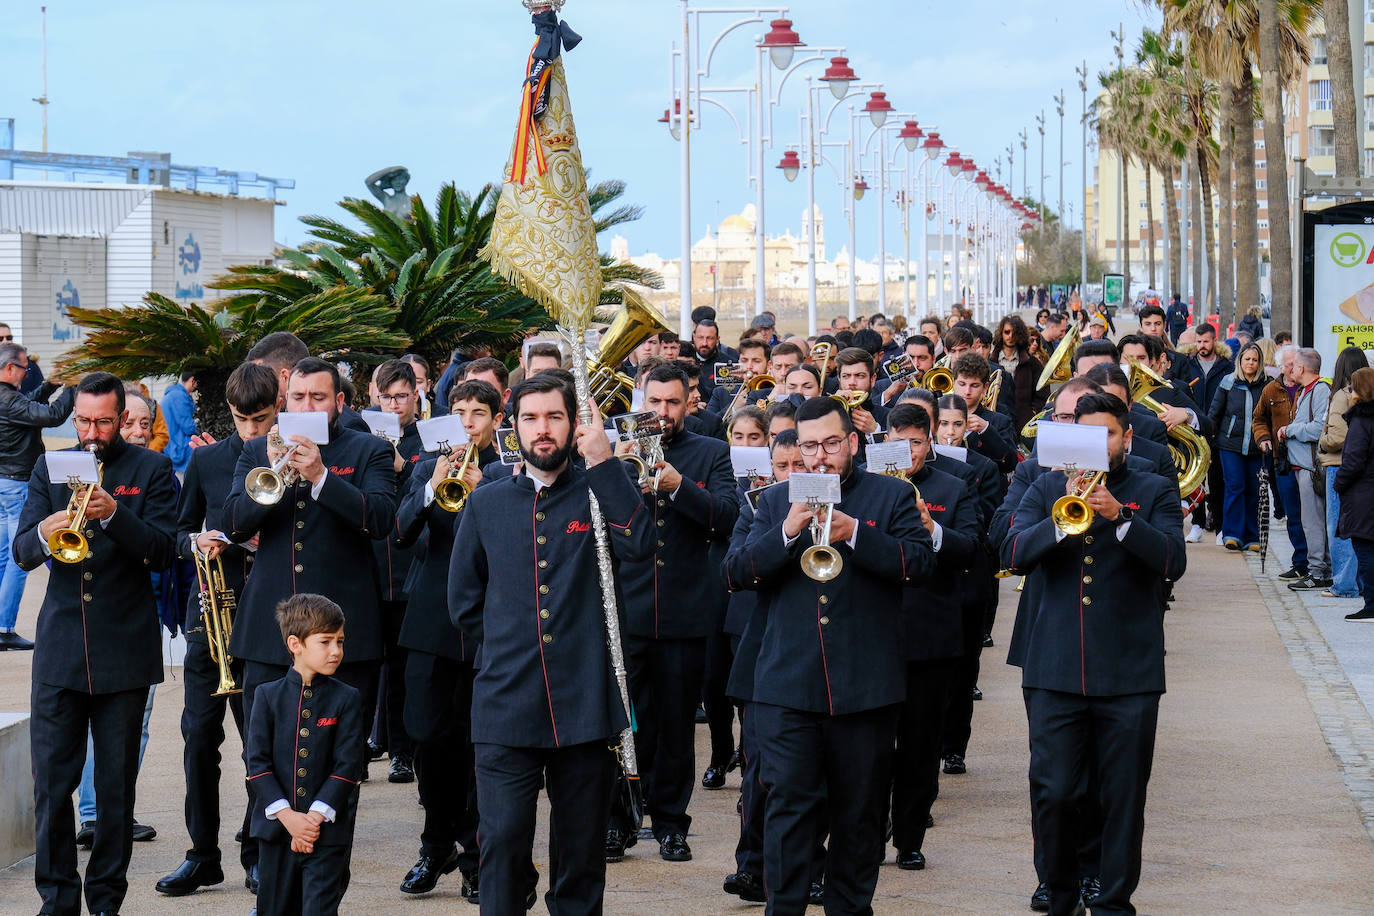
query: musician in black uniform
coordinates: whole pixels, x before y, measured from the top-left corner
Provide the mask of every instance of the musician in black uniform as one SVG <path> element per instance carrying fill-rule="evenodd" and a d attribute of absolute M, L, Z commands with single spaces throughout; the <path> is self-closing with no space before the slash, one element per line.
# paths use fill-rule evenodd
<path fill-rule="evenodd" d="M 247 495 L 244 482 L 253 469 L 270 465 L 280 454 L 265 437 L 245 443 L 224 508 L 229 537 L 238 544 L 259 537 L 253 573 L 240 596 L 230 655 L 243 660 L 243 700 L 245 716 L 250 720 L 257 686 L 282 677 L 290 660 L 273 617 L 278 603 L 291 595 L 307 592 L 337 597 L 349 620 L 349 658 L 339 667 L 338 678 L 356 688 L 363 697 L 364 721 L 370 721 L 375 709 L 377 666 L 383 650 L 375 564 L 369 561 L 372 540 L 388 536 L 395 523 L 394 449 L 373 434 L 343 428 L 338 421 L 344 398 L 334 365 L 313 357 L 298 362 L 290 375 L 286 412 L 323 411 L 329 415 L 329 443 L 320 446 L 296 435 L 285 445 L 295 445 L 287 466 L 299 476 L 277 502 L 264 506 Z"/>
<path fill-rule="evenodd" d="M 577 424 L 575 395 L 549 372 L 523 381 L 514 394 L 514 423 L 524 460 L 524 474 L 481 485 L 471 496 L 460 521 L 449 571 L 449 612 L 467 639 L 481 646 L 473 692 L 472 725 L 481 827 L 481 905 L 484 913 L 517 914 L 530 898 L 527 872 L 533 845 L 538 794 L 545 781 L 552 809 L 549 910 L 560 913 L 600 913 L 605 882 L 604 842 L 614 759 L 607 748 L 628 724 L 608 651 L 595 533 L 590 515 L 589 490 L 595 494 L 606 523 L 612 566 L 651 555 L 656 529 L 623 463 L 614 460 L 599 417 L 589 427 Z M 585 468 L 572 462 L 574 447 L 585 461 Z"/>
<path fill-rule="evenodd" d="M 1104 393 L 1111 394 L 1127 404 L 1129 424 L 1133 432 L 1129 455 L 1147 459 L 1153 471 L 1167 478 L 1177 480 L 1178 470 L 1166 437 L 1161 444 L 1142 432 L 1142 428 L 1148 426 L 1151 421 L 1162 432 L 1165 426 L 1150 411 L 1145 410 L 1145 419 L 1138 416 L 1132 401 L 1128 377 L 1118 366 L 1096 366 L 1084 376 L 1099 385 Z"/>
<path fill-rule="evenodd" d="M 254 793 L 251 833 L 259 840 L 261 880 L 257 896 L 256 916 L 335 915 L 348 884 L 360 778 L 364 768 L 365 731 L 361 697 L 355 689 L 334 677 L 344 655 L 344 614 L 338 605 L 322 595 L 299 593 L 284 600 L 275 612 L 284 644 L 293 657 L 293 665 L 282 678 L 260 686 L 250 721 L 246 747 L 248 782 Z"/>
<path fill-rule="evenodd" d="M 470 719 L 473 666 L 477 646 L 470 645 L 448 615 L 448 574 L 459 515 L 435 501 L 435 488 L 460 467 L 466 446 L 457 446 L 454 454 L 423 452 L 398 509 L 397 546 L 406 547 L 427 537 L 410 591 L 399 643 L 407 650 L 405 725 L 415 744 L 415 766 L 421 804 L 425 810 L 419 857 L 399 888 L 407 894 L 431 892 L 443 874 L 462 869 L 461 895 L 475 902 L 479 892 L 477 829 L 478 825 Z M 450 414 L 460 417 L 476 455 L 461 476 L 471 490 L 481 482 L 482 468 L 499 465 L 500 454 L 493 439 L 504 418 L 501 396 L 489 383 L 473 380 L 459 383 L 450 389 Z"/>
<path fill-rule="evenodd" d="M 1139 881 L 1145 795 L 1152 759 L 1160 695 L 1164 690 L 1163 580 L 1178 580 L 1187 566 L 1177 486 L 1159 476 L 1130 469 L 1126 453 L 1130 437 L 1125 404 L 1111 395 L 1089 395 L 1077 401 L 1076 422 L 1108 428 L 1110 472 L 1085 498 L 1094 515 L 1088 532 L 1071 536 L 1058 529 L 1050 515 L 1051 506 L 1071 485 L 1062 471 L 1043 474 L 1026 491 L 1001 550 L 1004 565 L 1037 581 L 1039 600 L 1027 633 L 1023 682 L 1031 737 L 1031 796 L 1035 831 L 1044 855 L 1051 913 L 1068 914 L 1079 908 L 1078 813 L 1086 783 L 1080 776 L 1091 765 L 1097 766 L 1102 808 L 1101 892 L 1093 911 L 1132 912 L 1129 899 Z"/>
<path fill-rule="evenodd" d="M 898 724 L 892 798 L 893 843 L 897 849 L 897 867 L 907 870 L 924 869 L 926 862 L 922 849 L 928 818 L 937 795 L 943 725 L 947 698 L 956 673 L 956 663 L 964 655 L 961 613 L 962 585 L 982 543 L 976 494 L 967 481 L 929 466 L 927 458 L 931 451 L 930 416 L 922 407 L 912 404 L 896 407 L 889 416 L 889 438 L 908 442 L 913 466 L 905 475 L 918 490 L 912 494 L 937 557 L 935 574 L 903 590 L 903 616 L 906 669 L 906 694 Z"/>
<path fill-rule="evenodd" d="M 767 374 L 772 350 L 765 341 L 750 338 L 741 342 L 738 351 L 738 377 L 725 384 L 716 384 L 705 409 L 723 418 L 732 404 L 737 407 L 746 405 L 749 401 L 752 392 L 745 391 L 741 393 L 742 388 L 754 377 Z"/>
<path fill-rule="evenodd" d="M 950 367 L 955 377 L 953 393 L 964 398 L 968 411 L 968 424 L 967 445 L 994 462 L 1004 475 L 1014 472 L 1018 457 L 1016 447 L 1017 438 L 1010 417 L 982 405 L 992 367 L 985 358 L 973 353 L 967 353 L 952 362 Z"/>
<path fill-rule="evenodd" d="M 622 572 L 626 600 L 625 651 L 637 724 L 637 743 L 646 810 L 665 861 L 686 861 L 692 857 L 686 838 L 691 820 L 687 812 L 695 778 L 694 746 L 695 714 L 703 683 L 707 639 L 720 616 L 712 611 L 712 601 L 723 605 L 726 597 L 717 578 L 706 575 L 712 542 L 727 542 L 738 512 L 728 447 L 723 442 L 688 432 L 683 425 L 687 409 L 688 383 L 685 374 L 674 365 L 654 368 L 644 380 L 644 409 L 656 412 L 662 425 L 663 460 L 653 471 L 642 496 L 648 522 L 655 530 L 650 557 L 625 562 Z M 608 860 L 618 861 L 633 838 L 632 826 L 614 816 L 604 841 Z"/>
<path fill-rule="evenodd" d="M 812 398 L 797 411 L 799 445 L 809 471 L 841 476 L 841 501 L 829 510 L 789 503 L 786 487 L 764 493 L 744 548 L 728 559 L 731 584 L 759 591 L 766 618 L 754 679 L 754 703 L 762 781 L 767 791 L 763 856 L 769 913 L 801 913 L 806 905 L 817 823 L 828 816 L 830 830 L 825 897 L 828 911 L 865 913 L 870 905 L 882 856 L 883 824 L 899 707 L 906 695 L 901 623 L 902 587 L 932 574 L 936 557 L 907 484 L 856 469 L 858 443 L 847 411 L 832 398 Z M 837 576 L 823 583 L 802 572 L 800 555 L 814 543 L 810 523 L 818 513 L 830 514 L 829 540 L 844 564 Z"/>
<path fill-rule="evenodd" d="M 220 748 L 225 738 L 224 719 L 228 707 L 241 740 L 245 734 L 241 695 L 213 696 L 219 685 L 219 666 L 211 657 L 198 594 L 189 599 L 185 629 L 187 645 L 184 667 L 184 705 L 181 721 L 186 792 L 184 811 L 191 846 L 182 865 L 156 883 L 157 892 L 178 897 L 223 881 L 219 835 Z M 250 548 L 228 542 L 222 509 L 245 441 L 265 435 L 277 419 L 278 387 L 274 373 L 264 366 L 246 363 L 234 369 L 226 383 L 226 398 L 236 430 L 232 437 L 192 450 L 178 509 L 177 546 L 179 555 L 190 559 L 194 548 L 223 567 L 226 587 L 239 597 L 253 561 Z M 246 835 L 239 852 L 244 871 L 251 872 L 258 859 L 256 840 Z M 236 682 L 241 683 L 242 663 L 234 658 L 232 669 Z"/>
<path fill-rule="evenodd" d="M 835 376 L 838 380 L 838 392 L 863 392 L 867 397 L 851 411 L 851 417 L 860 442 L 859 461 L 864 462 L 867 444 L 883 440 L 883 429 L 887 419 L 888 408 L 882 406 L 871 396 L 876 375 L 874 358 L 867 351 L 857 347 L 842 349 L 835 357 Z"/>
<path fill-rule="evenodd" d="M 294 366 L 311 355 L 303 341 L 291 332 L 279 331 L 267 334 L 252 347 L 247 355 L 247 361 L 268 367 L 276 374 L 279 391 L 279 409 L 285 409 L 288 396 L 289 379 Z M 357 412 L 346 402 L 340 413 L 339 424 L 344 427 L 369 434 L 370 430 Z"/>
<path fill-rule="evenodd" d="M 91 494 L 81 531 L 91 551 L 79 563 L 53 562 L 38 620 L 30 705 L 31 757 L 40 768 L 35 781 L 36 837 L 35 885 L 43 901 L 41 913 L 80 914 L 82 883 L 78 872 L 72 794 L 79 783 L 89 728 L 94 745 L 95 787 L 99 801 L 93 845 L 86 872 L 85 899 L 92 914 L 117 913 L 126 894 L 141 725 L 150 685 L 163 680 L 159 628 L 149 572 L 167 569 L 173 560 L 176 508 L 175 481 L 169 460 L 159 453 L 127 445 L 119 433 L 125 414 L 125 393 L 119 378 L 97 371 L 77 384 L 73 417 L 80 449 L 93 448 L 102 475 Z M 69 524 L 67 509 L 72 493 L 66 480 L 50 480 L 46 460 L 34 468 L 13 549 L 15 561 L 28 572 L 49 561 L 48 537 Z"/>
<path fill-rule="evenodd" d="M 384 641 L 377 702 L 376 745 L 387 751 L 390 759 L 388 782 L 409 783 L 416 779 L 412 765 L 413 743 L 404 726 L 406 651 L 398 642 L 407 603 L 405 583 L 415 554 L 410 546 L 401 547 L 390 536 L 372 542 L 381 587 L 380 600 Z M 397 496 L 406 492 L 413 469 L 420 456 L 421 442 L 416 423 L 418 406 L 418 386 L 412 365 L 399 358 L 381 363 L 374 374 L 382 412 L 397 414 L 402 436 L 393 446 L 393 469 L 397 475 Z"/>

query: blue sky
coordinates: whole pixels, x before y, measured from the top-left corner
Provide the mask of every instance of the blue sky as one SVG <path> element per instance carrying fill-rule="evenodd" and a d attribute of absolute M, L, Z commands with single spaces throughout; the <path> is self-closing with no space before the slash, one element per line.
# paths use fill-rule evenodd
<path fill-rule="evenodd" d="M 514 129 L 519 83 L 532 32 L 518 0 L 409 0 L 395 4 L 243 0 L 230 4 L 57 1 L 48 6 L 50 150 L 120 156 L 133 149 L 171 151 L 174 161 L 296 178 L 277 217 L 277 238 L 295 244 L 305 239 L 298 217 L 314 213 L 338 215 L 334 202 L 344 195 L 367 196 L 361 178 L 380 167 L 402 163 L 413 173 L 410 189 L 430 199 L 444 180 L 472 190 L 499 179 Z M 1056 199 L 1058 127 L 1051 95 L 1065 88 L 1065 195 L 1080 222 L 1077 64 L 1086 58 L 1092 76 L 1115 61 L 1109 31 L 1123 22 L 1132 41 L 1156 16 L 1130 0 L 966 0 L 962 3 L 798 0 L 788 10 L 802 39 L 813 46 L 844 45 L 861 80 L 882 82 L 896 108 L 938 128 L 944 141 L 988 168 L 1005 150 L 1024 126 L 1031 133 L 1031 186 L 1040 154 L 1034 114 L 1046 110 L 1046 197 Z M 634 251 L 677 257 L 679 229 L 678 146 L 657 119 L 668 105 L 668 49 L 680 30 L 677 0 L 570 0 L 563 14 L 585 40 L 566 60 L 584 160 L 595 178 L 619 177 L 628 183 L 626 200 L 645 206 L 645 218 L 622 229 Z M 0 117 L 15 117 L 18 148 L 40 147 L 40 23 L 38 2 L 7 0 L 0 35 Z M 693 237 L 752 200 L 744 153 L 727 118 L 711 108 L 693 144 Z M 803 180 L 789 186 L 773 167 L 796 138 L 801 79 L 792 79 L 774 118 L 778 145 L 766 155 L 767 232 L 798 232 L 806 200 Z M 752 41 L 767 29 L 752 26 L 735 30 L 718 51 L 716 86 L 753 83 Z M 818 202 L 826 216 L 830 255 L 843 240 L 840 190 L 826 172 L 818 171 Z M 868 201 L 860 204 L 859 253 L 871 259 L 876 245 L 876 218 Z M 898 231 L 895 211 L 888 225 L 889 248 Z M 1015 186 L 1021 188 L 1018 140 Z"/>

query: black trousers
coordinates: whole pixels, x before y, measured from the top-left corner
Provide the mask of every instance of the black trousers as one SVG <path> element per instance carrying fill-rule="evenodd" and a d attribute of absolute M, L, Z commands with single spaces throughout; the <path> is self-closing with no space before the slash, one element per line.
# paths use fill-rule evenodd
<path fill-rule="evenodd" d="M 1222 464 L 1218 459 L 1210 464 L 1206 478 L 1206 498 L 1194 511 L 1191 517 L 1191 523 L 1206 527 L 1209 515 L 1216 531 L 1221 531 L 1225 485 Z M 1211 442 L 1213 452 L 1216 450 L 1215 442 Z"/>
<path fill-rule="evenodd" d="M 408 650 L 398 644 L 399 637 L 407 602 L 382 600 L 380 606 L 383 635 L 383 655 L 378 683 L 377 711 L 373 737 L 374 742 L 388 752 L 390 758 L 413 756 L 413 743 L 405 727 L 406 669 L 406 658 Z"/>
<path fill-rule="evenodd" d="M 467 873 L 478 868 L 478 813 L 470 717 L 474 671 L 470 662 L 459 661 L 419 651 L 409 651 L 406 661 L 405 728 L 414 741 L 414 758 L 420 801 L 426 812 L 421 837 L 421 853 L 442 858 L 457 844 L 461 844 L 460 867 Z"/>
<path fill-rule="evenodd" d="M 921 851 L 925 835 L 926 821 L 938 796 L 941 740 L 948 697 L 958 666 L 959 659 L 938 659 L 907 662 L 907 698 L 901 709 L 898 725 L 892 794 L 893 845 L 900 851 Z"/>
<path fill-rule="evenodd" d="M 760 780 L 760 761 L 754 724 L 753 703 L 741 706 L 741 730 L 740 741 L 742 780 L 739 809 L 740 835 L 735 854 L 737 871 L 763 877 L 763 847 L 766 792 Z"/>
<path fill-rule="evenodd" d="M 76 916 L 81 913 L 82 882 L 79 876 L 72 795 L 78 786 L 84 762 L 88 727 L 94 744 L 94 784 L 98 802 L 94 841 L 86 872 L 85 899 L 91 912 L 119 911 L 128 889 L 127 872 L 132 850 L 132 829 L 142 718 L 148 697 L 147 685 L 116 693 L 90 694 L 35 682 L 31 687 L 30 723 L 36 814 L 35 885 L 43 901 L 41 913 Z"/>
<path fill-rule="evenodd" d="M 475 744 L 477 792 L 482 828 L 480 856 L 481 916 L 523 916 L 530 885 L 529 873 L 534 841 L 537 801 L 541 786 L 546 784 L 550 805 L 549 889 L 544 899 L 551 916 L 575 916 L 601 913 L 605 886 L 605 835 L 615 761 L 605 740 L 558 748 L 517 748 L 485 743 Z"/>
<path fill-rule="evenodd" d="M 1102 822 L 1100 872 L 1102 895 L 1093 907 L 1094 916 L 1107 913 L 1135 913 L 1129 899 L 1139 883 L 1146 793 L 1152 762 L 1160 694 L 1154 693 L 1107 697 L 1088 697 L 1055 691 L 1025 688 L 1031 750 L 1029 774 L 1033 821 L 1044 861 L 1053 914 L 1071 914 L 1079 897 L 1079 839 L 1084 828 L 1079 819 L 1091 764 L 1096 761 Z"/>
<path fill-rule="evenodd" d="M 185 855 L 188 860 L 198 862 L 219 862 L 221 749 L 225 736 L 224 722 L 226 709 L 232 714 L 234 726 L 242 741 L 245 730 L 242 695 L 212 696 L 219 685 L 219 666 L 211 659 L 204 634 L 194 634 L 187 637 L 187 649 L 184 664 L 184 706 L 181 718 L 181 731 L 184 741 L 183 762 L 186 784 L 184 811 L 191 847 Z M 258 861 L 257 840 L 246 833 L 240 851 L 241 862 L 246 870 Z M 236 660 L 230 665 L 235 681 L 241 685 L 243 681 L 243 664 Z"/>
<path fill-rule="evenodd" d="M 733 727 L 735 707 L 733 702 L 726 694 L 726 688 L 734 658 L 730 635 L 718 630 L 707 638 L 706 656 L 704 671 L 703 704 L 707 716 L 711 745 L 710 765 L 721 767 L 726 766 L 734 753 L 735 747 Z"/>
<path fill-rule="evenodd" d="M 686 812 L 696 778 L 694 751 L 695 712 L 702 687 L 707 641 L 705 637 L 685 639 L 651 639 L 630 636 L 623 641 L 637 730 L 636 748 L 645 804 L 655 837 L 661 840 L 673 833 L 688 834 L 691 819 Z M 632 826 L 615 817 L 610 826 L 627 831 Z"/>
<path fill-rule="evenodd" d="M 830 843 L 826 861 L 825 913 L 830 914 L 872 914 L 871 903 L 883 854 L 883 828 L 891 777 L 891 766 L 899 706 L 890 706 L 846 715 L 834 716 L 757 703 L 750 705 L 756 720 L 762 782 L 766 789 L 764 840 L 764 870 L 768 914 L 801 914 L 806 911 L 814 850 L 827 810 L 829 814 Z"/>
<path fill-rule="evenodd" d="M 985 623 L 990 624 L 986 616 L 986 599 L 979 597 L 972 600 L 961 609 L 964 656 L 957 661 L 950 686 L 941 743 L 941 756 L 946 757 L 951 755 L 966 756 L 971 733 L 971 723 L 973 712 L 972 690 L 978 683 L 983 634 L 990 631 L 983 628 Z M 991 605 L 995 611 L 995 597 Z"/>
<path fill-rule="evenodd" d="M 260 916 L 335 916 L 350 880 L 351 845 L 316 845 L 312 854 L 293 853 L 288 842 L 260 842 L 260 886 L 256 901 L 256 913 Z"/>

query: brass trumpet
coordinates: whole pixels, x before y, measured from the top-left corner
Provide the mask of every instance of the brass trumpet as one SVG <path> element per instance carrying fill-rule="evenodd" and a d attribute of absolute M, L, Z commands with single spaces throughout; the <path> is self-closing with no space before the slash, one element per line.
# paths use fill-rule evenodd
<path fill-rule="evenodd" d="M 253 468 L 245 478 L 245 492 L 256 502 L 262 505 L 273 505 L 280 501 L 287 487 L 295 483 L 298 476 L 296 471 L 287 467 L 290 457 L 300 445 L 294 442 L 271 466 Z M 281 448 L 286 445 L 279 433 L 274 430 L 269 434 L 268 447 Z"/>
<path fill-rule="evenodd" d="M 865 403 L 869 397 L 869 393 L 865 391 L 840 391 L 828 396 L 843 404 L 848 411 L 851 411 Z"/>
<path fill-rule="evenodd" d="M 232 659 L 228 652 L 236 603 L 233 591 L 227 587 L 221 558 L 217 555 L 213 560 L 201 551 L 193 538 L 192 549 L 199 587 L 199 602 L 202 618 L 200 629 L 206 633 L 209 655 L 219 670 L 219 683 L 212 696 L 224 696 L 242 692 L 235 683 L 231 668 Z"/>
<path fill-rule="evenodd" d="M 980 406 L 995 410 L 1002 384 L 1004 373 L 997 364 L 993 363 L 991 367 L 992 371 L 989 384 L 980 402 Z"/>
<path fill-rule="evenodd" d="M 922 375 L 920 379 L 920 386 L 934 393 L 938 396 L 942 396 L 951 392 L 954 386 L 954 375 L 949 369 L 942 366 L 936 366 Z"/>
<path fill-rule="evenodd" d="M 464 452 L 460 463 L 456 466 L 451 463 L 447 476 L 435 487 L 434 494 L 436 504 L 446 511 L 457 514 L 462 511 L 472 491 L 471 487 L 464 478 L 477 453 L 476 443 L 469 442 Z M 452 452 L 450 452 L 450 463 L 452 460 Z"/>
<path fill-rule="evenodd" d="M 828 371 L 828 364 L 834 353 L 834 346 L 827 342 L 814 344 L 810 352 L 813 363 L 819 366 L 819 390 L 824 393 L 825 382 Z"/>
<path fill-rule="evenodd" d="M 89 553 L 89 544 L 82 531 L 89 502 L 98 484 L 83 483 L 76 477 L 71 477 L 67 483 L 73 491 L 67 507 L 68 521 L 67 525 L 54 531 L 47 539 L 47 546 L 54 560 L 70 564 L 80 563 Z M 93 444 L 87 448 L 94 454 L 97 446 Z M 98 479 L 102 472 L 98 466 Z"/>
<path fill-rule="evenodd" d="M 1087 504 L 1086 497 L 1101 483 L 1105 476 L 1105 471 L 1097 471 L 1086 475 L 1079 476 L 1070 492 L 1056 500 L 1051 509 L 1051 516 L 1056 527 L 1068 535 L 1077 535 L 1085 533 L 1091 525 L 1095 514 Z M 1067 472 L 1072 473 L 1074 469 L 1070 468 Z"/>
<path fill-rule="evenodd" d="M 815 581 L 826 582 L 835 578 L 843 569 L 843 560 L 838 551 L 829 543 L 834 511 L 834 503 L 809 503 L 812 510 L 825 507 L 825 520 L 822 524 L 818 518 L 813 517 L 810 523 L 810 528 L 813 544 L 804 550 L 800 559 L 801 568 L 804 574 Z"/>

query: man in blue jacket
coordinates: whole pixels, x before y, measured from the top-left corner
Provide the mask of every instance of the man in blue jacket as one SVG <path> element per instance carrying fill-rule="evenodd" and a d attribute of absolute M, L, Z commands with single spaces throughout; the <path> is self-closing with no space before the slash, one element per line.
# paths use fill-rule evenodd
<path fill-rule="evenodd" d="M 190 460 L 191 451 L 190 438 L 198 432 L 195 416 L 196 405 L 192 395 L 198 385 L 193 372 L 187 371 L 181 374 L 180 381 L 168 388 L 160 403 L 168 429 L 169 441 L 164 452 L 171 461 L 175 472 L 179 475 L 184 474 Z"/>

